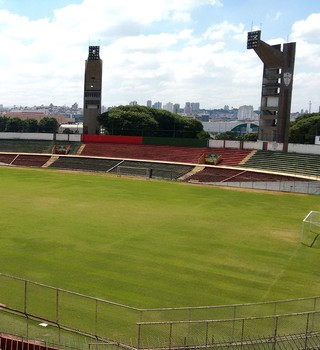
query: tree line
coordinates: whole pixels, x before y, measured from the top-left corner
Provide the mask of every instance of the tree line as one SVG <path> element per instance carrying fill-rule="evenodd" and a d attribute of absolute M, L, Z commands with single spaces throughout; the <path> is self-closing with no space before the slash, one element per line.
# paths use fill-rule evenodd
<path fill-rule="evenodd" d="M 209 134 L 203 130 L 203 126 L 201 122 L 195 119 L 175 114 L 165 110 L 159 110 L 144 106 L 117 106 L 98 116 L 98 120 L 107 135 L 148 136 L 185 138 L 197 138 L 202 139 L 209 138 Z M 312 144 L 315 142 L 315 137 L 320 135 L 320 113 L 303 114 L 290 123 L 289 138 L 289 143 Z M 55 118 L 49 117 L 42 118 L 39 122 L 35 119 L 22 120 L 16 117 L 12 118 L 4 116 L 0 116 L 0 132 L 33 132 L 54 133 L 58 132 L 59 124 Z M 235 132 L 230 131 L 216 135 L 216 139 L 254 141 L 258 140 L 258 133 L 251 133 L 242 136 Z"/>
<path fill-rule="evenodd" d="M 29 119 L 23 120 L 16 117 L 12 118 L 4 116 L 0 116 L 0 132 L 30 132 L 34 133 L 38 132 L 43 133 L 57 133 L 59 126 L 59 124 L 55 118 L 50 117 L 46 117 L 42 118 L 39 122 L 35 119 Z"/>
<path fill-rule="evenodd" d="M 202 123 L 195 119 L 186 117 L 164 110 L 160 110 L 144 106 L 120 106 L 112 108 L 98 117 L 99 122 L 103 128 L 105 134 L 114 135 L 139 136 L 175 137 L 184 138 L 207 138 L 209 137 L 208 133 L 204 132 Z"/>

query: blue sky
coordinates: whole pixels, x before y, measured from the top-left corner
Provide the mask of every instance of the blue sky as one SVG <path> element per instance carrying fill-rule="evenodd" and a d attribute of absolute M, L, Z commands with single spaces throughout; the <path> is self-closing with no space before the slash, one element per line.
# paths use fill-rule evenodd
<path fill-rule="evenodd" d="M 320 100 L 320 1 L 281 0 L 134 0 L 0 0 L 0 43 L 2 50 L 0 57 L 1 80 L 0 87 L 0 103 L 5 106 L 47 104 L 70 105 L 77 101 L 82 106 L 84 62 L 87 57 L 89 44 L 100 45 L 100 54 L 103 61 L 103 105 L 108 106 L 126 104 L 134 100 L 145 105 L 147 100 L 178 103 L 184 106 L 186 101 L 200 102 L 202 108 L 238 107 L 242 105 L 252 105 L 257 109 L 260 104 L 261 82 L 263 65 L 253 50 L 246 50 L 246 37 L 248 30 L 262 29 L 262 40 L 272 44 L 295 41 L 297 45 L 292 111 L 308 110 L 310 100 L 313 111 L 319 111 Z"/>

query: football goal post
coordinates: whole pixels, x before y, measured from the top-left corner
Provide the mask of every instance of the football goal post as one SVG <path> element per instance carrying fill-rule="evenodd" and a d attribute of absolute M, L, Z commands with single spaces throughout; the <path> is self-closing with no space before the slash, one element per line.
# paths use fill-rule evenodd
<path fill-rule="evenodd" d="M 317 239 L 320 234 L 320 212 L 316 211 L 310 211 L 307 216 L 303 219 L 302 226 L 301 239 L 301 243 L 310 247 L 313 247 Z"/>

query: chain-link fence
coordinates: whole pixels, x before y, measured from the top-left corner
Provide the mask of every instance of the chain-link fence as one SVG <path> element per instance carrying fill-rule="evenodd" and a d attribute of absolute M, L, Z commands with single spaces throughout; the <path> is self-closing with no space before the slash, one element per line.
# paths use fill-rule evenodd
<path fill-rule="evenodd" d="M 50 337 L 52 331 L 58 339 L 65 337 L 65 331 L 70 330 L 85 334 L 96 339 L 109 339 L 116 343 L 139 348 L 180 347 L 197 345 L 207 347 L 211 347 L 218 342 L 229 341 L 247 341 L 252 338 L 277 337 L 281 335 L 304 334 L 309 336 L 311 332 L 320 332 L 320 297 L 301 298 L 292 300 L 258 303 L 198 307 L 151 309 L 139 309 L 95 298 L 26 280 L 0 273 L 0 303 L 5 305 L 0 311 L 0 331 L 7 331 L 11 333 L 36 338 Z M 51 326 L 47 328 L 38 327 L 42 319 Z M 10 319 L 6 313 L 11 310 Z M 24 321 L 20 321 L 23 315 Z"/>
<path fill-rule="evenodd" d="M 277 343 L 281 344 L 281 349 L 294 349 L 291 347 L 282 347 L 285 340 L 290 337 L 291 340 L 303 339 L 304 345 L 303 349 L 308 349 L 308 343 L 313 343 L 320 333 L 320 311 L 315 312 L 299 313 L 269 316 L 220 320 L 192 321 L 156 322 L 150 322 L 138 323 L 139 333 L 137 348 L 142 349 L 159 348 L 168 349 L 187 348 L 191 349 L 200 348 L 206 349 L 211 348 L 218 348 L 239 349 L 248 348 L 258 342 L 270 346 L 265 348 L 276 349 Z M 319 338 L 316 345 L 320 346 Z"/>
<path fill-rule="evenodd" d="M 39 350 L 46 350 L 58 349 L 62 350 L 85 349 L 89 349 L 91 344 L 108 343 L 108 340 L 103 341 L 82 332 L 68 329 L 67 327 L 63 327 L 56 323 L 41 319 L 28 314 L 20 313 L 3 307 L 0 311 L 0 334 L 1 342 L 0 346 L 1 350 L 22 350 L 26 349 Z"/>

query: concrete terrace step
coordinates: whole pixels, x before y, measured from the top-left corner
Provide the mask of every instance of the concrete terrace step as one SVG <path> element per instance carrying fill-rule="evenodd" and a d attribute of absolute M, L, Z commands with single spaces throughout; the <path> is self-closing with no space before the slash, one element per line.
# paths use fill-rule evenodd
<path fill-rule="evenodd" d="M 81 154 L 84 156 L 90 156 L 105 157 L 127 159 L 137 159 L 161 161 L 176 162 L 198 164 L 200 159 L 203 154 L 215 153 L 221 156 L 224 160 L 220 164 L 227 165 L 237 165 L 252 151 L 246 150 L 224 149 L 217 149 L 202 147 L 165 146 L 117 144 L 101 144 L 87 143 Z"/>
<path fill-rule="evenodd" d="M 320 155 L 310 154 L 287 153 L 266 151 L 259 151 L 246 162 L 242 165 L 245 167 L 278 171 L 290 173 L 295 173 L 308 175 L 319 176 L 320 174 Z"/>

